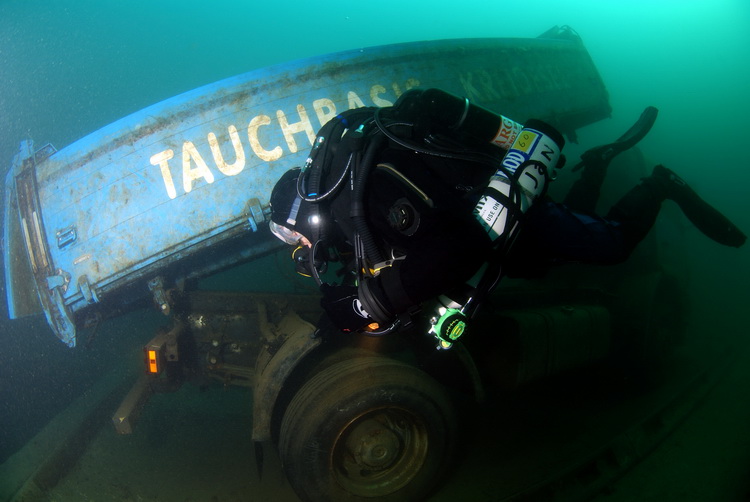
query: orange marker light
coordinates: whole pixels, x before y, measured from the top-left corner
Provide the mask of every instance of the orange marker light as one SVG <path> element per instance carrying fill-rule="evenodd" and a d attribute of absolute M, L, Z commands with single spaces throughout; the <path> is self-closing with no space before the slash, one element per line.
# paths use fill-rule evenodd
<path fill-rule="evenodd" d="M 150 373 L 154 374 L 158 373 L 157 355 L 157 351 L 153 350 L 148 350 L 148 369 Z"/>

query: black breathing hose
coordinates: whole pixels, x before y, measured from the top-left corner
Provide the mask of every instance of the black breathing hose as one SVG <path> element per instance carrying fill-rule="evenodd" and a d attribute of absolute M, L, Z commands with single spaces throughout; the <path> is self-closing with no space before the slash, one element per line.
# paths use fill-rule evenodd
<path fill-rule="evenodd" d="M 362 242 L 366 256 L 371 264 L 376 264 L 384 261 L 380 250 L 366 220 L 366 211 L 364 203 L 364 196 L 367 178 L 374 164 L 374 158 L 386 138 L 378 132 L 376 132 L 369 143 L 360 162 L 357 162 L 355 166 L 356 172 L 350 215 L 352 219 L 356 230 Z"/>

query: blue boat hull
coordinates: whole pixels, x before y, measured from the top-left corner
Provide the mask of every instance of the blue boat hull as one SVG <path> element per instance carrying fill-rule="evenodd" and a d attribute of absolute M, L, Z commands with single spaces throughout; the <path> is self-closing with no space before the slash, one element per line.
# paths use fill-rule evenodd
<path fill-rule="evenodd" d="M 387 106 L 412 87 L 438 87 L 522 122 L 532 116 L 549 121 L 570 136 L 580 127 L 610 116 L 607 92 L 583 44 L 575 38 L 565 38 L 449 40 L 403 44 L 350 51 L 260 69 L 196 89 L 154 105 L 103 128 L 56 152 L 51 147 L 36 152 L 31 142 L 24 142 L 6 178 L 5 266 L 9 309 L 13 318 L 44 311 L 55 334 L 70 347 L 75 345 L 78 332 L 88 319 L 113 315 L 137 298 L 152 296 L 158 300 L 161 291 L 182 279 L 203 276 L 274 250 L 276 245 L 266 229 L 268 197 L 276 180 L 289 168 L 303 164 L 319 127 L 342 110 L 364 106 Z"/>

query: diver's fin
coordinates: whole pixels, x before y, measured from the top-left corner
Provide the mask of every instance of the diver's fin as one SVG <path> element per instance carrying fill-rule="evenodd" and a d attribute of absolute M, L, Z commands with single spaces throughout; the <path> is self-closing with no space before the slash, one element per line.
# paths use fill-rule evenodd
<path fill-rule="evenodd" d="M 658 109 L 652 106 L 648 106 L 642 113 L 636 123 L 632 126 L 619 138 L 615 142 L 605 145 L 598 146 L 588 150 L 581 155 L 581 161 L 573 167 L 572 171 L 574 172 L 587 165 L 594 165 L 599 164 L 606 167 L 613 158 L 624 151 L 633 147 L 650 131 L 658 115 Z"/>
<path fill-rule="evenodd" d="M 663 189 L 666 197 L 676 202 L 686 216 L 704 235 L 721 244 L 733 247 L 740 247 L 746 242 L 746 236 L 742 231 L 721 213 L 698 196 L 686 182 L 669 169 L 661 165 L 656 165 L 650 178 L 644 178 L 644 182 L 652 181 Z"/>

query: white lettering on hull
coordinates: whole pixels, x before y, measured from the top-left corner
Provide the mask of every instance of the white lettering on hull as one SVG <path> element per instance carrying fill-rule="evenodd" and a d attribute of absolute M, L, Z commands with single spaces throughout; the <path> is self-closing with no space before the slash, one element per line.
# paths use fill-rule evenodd
<path fill-rule="evenodd" d="M 302 148 L 309 148 L 314 142 L 317 129 L 335 117 L 338 113 L 334 102 L 326 97 L 313 101 L 312 108 L 319 123 L 318 127 L 314 127 L 307 110 L 303 104 L 296 104 L 295 113 L 290 115 L 283 110 L 276 110 L 277 124 L 286 145 L 263 145 L 261 139 L 264 135 L 261 128 L 272 126 L 273 120 L 268 115 L 260 114 L 253 117 L 249 122 L 247 128 L 247 140 L 253 154 L 262 162 L 272 162 L 281 158 L 285 150 L 289 153 L 295 154 Z M 247 165 L 248 161 L 241 137 L 236 126 L 232 124 L 227 127 L 229 142 L 234 153 L 233 162 L 229 164 L 218 135 L 213 132 L 208 133 L 207 140 L 213 159 L 213 164 L 210 168 L 193 141 L 184 141 L 182 145 L 182 187 L 184 195 L 190 193 L 196 183 L 213 183 L 215 179 L 213 168 L 226 176 L 235 176 L 241 173 Z M 159 167 L 167 196 L 172 200 L 179 195 L 174 180 L 170 162 L 174 157 L 174 151 L 170 148 L 150 156 L 150 164 Z M 382 97 L 389 91 L 382 85 L 373 85 L 369 92 L 369 98 L 373 105 L 379 107 L 390 106 L 394 103 Z M 347 102 L 349 109 L 368 106 L 355 91 L 348 91 Z M 408 79 L 403 87 L 407 90 L 419 86 L 419 81 L 415 79 Z M 397 99 L 402 93 L 401 87 L 394 82 L 391 87 Z M 308 141 L 303 147 L 297 143 L 304 136 Z M 226 153 L 230 151 L 227 145 Z"/>

